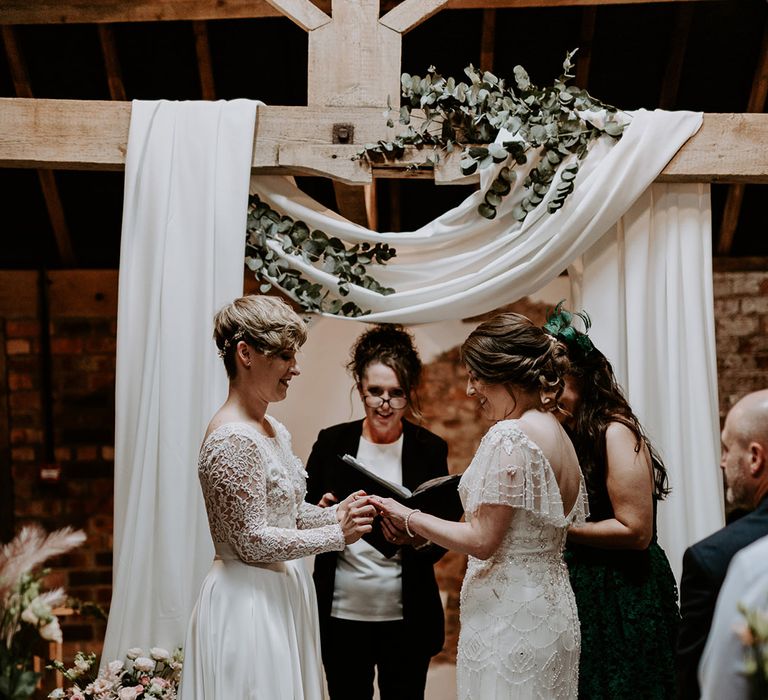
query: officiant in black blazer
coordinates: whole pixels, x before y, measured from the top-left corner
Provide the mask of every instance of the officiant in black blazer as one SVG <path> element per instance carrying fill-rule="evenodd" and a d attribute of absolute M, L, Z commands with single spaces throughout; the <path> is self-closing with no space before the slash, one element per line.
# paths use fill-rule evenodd
<path fill-rule="evenodd" d="M 385 537 L 401 547 L 390 559 L 363 541 L 340 552 L 321 554 L 315 558 L 314 579 L 317 593 L 323 661 L 331 700 L 362 700 L 373 697 L 374 670 L 378 670 L 378 683 L 381 700 L 423 699 L 429 660 L 442 649 L 444 637 L 444 617 L 433 565 L 446 551 L 408 533 L 385 528 Z M 308 461 L 307 501 L 328 507 L 347 495 L 338 493 L 337 472 L 341 454 L 356 456 L 379 476 L 412 489 L 427 480 L 447 474 L 447 444 L 442 438 L 403 418 L 408 410 L 418 417 L 417 388 L 421 372 L 421 362 L 410 335 L 400 327 L 384 323 L 363 333 L 353 346 L 349 366 L 366 412 L 365 419 L 337 425 L 320 431 Z"/>

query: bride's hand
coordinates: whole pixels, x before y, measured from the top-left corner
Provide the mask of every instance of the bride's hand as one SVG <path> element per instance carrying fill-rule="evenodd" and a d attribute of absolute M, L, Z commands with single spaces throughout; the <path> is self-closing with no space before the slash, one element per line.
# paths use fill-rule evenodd
<path fill-rule="evenodd" d="M 370 504 L 369 500 L 364 491 L 358 491 L 350 495 L 339 504 L 336 515 L 343 532 L 346 545 L 357 541 L 365 534 L 372 531 L 372 523 L 376 513 L 374 506 Z"/>
<path fill-rule="evenodd" d="M 375 496 L 371 496 L 370 500 L 374 505 L 381 516 L 393 522 L 396 527 L 403 530 L 406 517 L 410 514 L 411 509 L 407 507 L 395 500 L 390 498 L 382 498 Z"/>
<path fill-rule="evenodd" d="M 410 537 L 405 531 L 400 522 L 385 517 L 381 519 L 381 525 L 384 536 L 386 540 L 394 544 L 399 545 L 413 544 L 414 538 Z"/>

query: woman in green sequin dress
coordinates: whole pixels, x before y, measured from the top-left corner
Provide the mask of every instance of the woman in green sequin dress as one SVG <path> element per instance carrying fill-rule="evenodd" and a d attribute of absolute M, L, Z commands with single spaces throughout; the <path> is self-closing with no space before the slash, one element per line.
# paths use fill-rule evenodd
<path fill-rule="evenodd" d="M 674 697 L 674 655 L 679 619 L 677 586 L 668 561 L 656 538 L 656 504 L 669 492 L 666 471 L 619 387 L 608 359 L 593 346 L 587 335 L 570 327 L 571 315 L 558 309 L 545 328 L 568 346 L 571 368 L 560 403 L 563 420 L 574 443 L 588 487 L 590 514 L 587 524 L 569 529 L 566 558 L 577 604 L 582 636 L 579 685 L 579 697 L 585 700 L 661 700 Z M 589 317 L 582 315 L 589 329 Z"/>

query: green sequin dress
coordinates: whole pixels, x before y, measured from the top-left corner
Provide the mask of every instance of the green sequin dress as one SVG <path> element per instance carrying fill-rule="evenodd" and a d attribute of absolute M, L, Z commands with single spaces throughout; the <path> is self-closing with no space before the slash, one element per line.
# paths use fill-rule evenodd
<path fill-rule="evenodd" d="M 674 662 L 679 618 L 677 586 L 666 555 L 656 540 L 656 505 L 654 500 L 654 532 L 652 542 L 646 550 L 608 550 L 579 545 L 569 545 L 565 553 L 577 605 L 581 631 L 581 648 L 578 697 L 584 700 L 663 700 L 674 697 L 675 671 Z M 598 521 L 614 517 L 605 485 L 590 490 L 590 521 Z"/>

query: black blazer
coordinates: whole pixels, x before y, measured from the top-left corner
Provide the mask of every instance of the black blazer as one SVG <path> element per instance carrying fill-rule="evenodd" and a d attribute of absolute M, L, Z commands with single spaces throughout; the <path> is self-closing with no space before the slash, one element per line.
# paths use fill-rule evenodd
<path fill-rule="evenodd" d="M 718 595 L 732 558 L 737 552 L 758 539 L 768 534 L 768 498 L 764 498 L 755 510 L 688 548 L 684 553 L 680 595 L 682 620 L 679 634 L 677 652 L 677 696 L 679 700 L 697 700 L 700 696 L 697 674 L 698 665 L 708 636 Z"/>
<path fill-rule="evenodd" d="M 433 566 L 446 551 L 433 545 L 418 551 L 408 546 L 401 548 L 403 621 L 410 628 L 408 636 L 429 655 L 434 655 L 442 649 L 444 638 L 444 615 Z M 331 490 L 330 474 L 340 455 L 347 453 L 356 456 L 362 431 L 362 419 L 321 430 L 314 445 L 306 466 L 308 474 L 306 501 L 317 504 L 323 494 Z M 404 420 L 402 458 L 403 485 L 412 489 L 429 479 L 447 474 L 447 444 L 443 439 L 423 428 Z M 313 576 L 317 593 L 318 605 L 321 627 L 330 616 L 332 603 L 337 559 L 337 552 L 328 552 L 316 556 Z M 347 494 L 338 494 L 340 499 Z"/>

